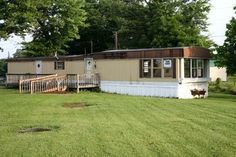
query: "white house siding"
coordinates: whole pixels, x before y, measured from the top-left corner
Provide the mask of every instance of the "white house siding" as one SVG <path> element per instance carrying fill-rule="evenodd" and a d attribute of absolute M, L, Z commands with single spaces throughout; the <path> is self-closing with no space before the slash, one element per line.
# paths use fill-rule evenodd
<path fill-rule="evenodd" d="M 106 92 L 113 93 L 142 96 L 153 96 L 171 98 L 190 99 L 194 97 L 191 94 L 191 90 L 195 89 L 202 90 L 204 89 L 206 92 L 205 97 L 209 96 L 208 95 L 208 83 L 206 82 L 187 82 L 183 83 L 175 82 L 138 82 L 118 81 L 101 81 L 101 87 L 100 85 L 101 90 Z"/>
<path fill-rule="evenodd" d="M 106 92 L 124 94 L 131 95 L 150 96 L 170 97 L 177 97 L 177 91 L 178 83 L 162 82 L 137 82 L 119 81 L 101 81 L 101 90 Z"/>
<path fill-rule="evenodd" d="M 208 97 L 208 83 L 206 82 L 196 83 L 197 82 L 193 83 L 184 83 L 179 85 L 178 88 L 178 98 L 183 99 L 189 99 L 194 98 L 191 93 L 191 90 L 197 89 L 198 90 L 205 90 L 206 92 L 204 96 L 204 98 Z"/>

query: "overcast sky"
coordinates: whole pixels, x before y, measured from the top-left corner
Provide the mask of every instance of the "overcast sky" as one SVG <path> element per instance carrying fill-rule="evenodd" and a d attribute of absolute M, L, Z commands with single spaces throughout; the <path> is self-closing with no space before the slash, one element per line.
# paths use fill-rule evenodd
<path fill-rule="evenodd" d="M 226 23 L 229 23 L 230 19 L 234 16 L 235 16 L 233 9 L 234 6 L 236 6 L 236 0 L 211 0 L 212 7 L 208 17 L 209 17 L 209 35 L 212 40 L 219 45 L 222 45 L 224 41 L 225 37 L 226 25 Z M 11 57 L 15 52 L 16 50 L 17 49 L 21 47 L 20 42 L 21 44 L 22 40 L 20 37 L 14 37 L 12 38 L 11 38 L 7 41 L 0 41 L 0 48 L 1 46 L 4 50 L 4 52 L 0 52 L 0 59 L 3 58 L 7 58 L 9 53 Z M 30 40 L 30 37 L 26 37 L 26 40 Z"/>

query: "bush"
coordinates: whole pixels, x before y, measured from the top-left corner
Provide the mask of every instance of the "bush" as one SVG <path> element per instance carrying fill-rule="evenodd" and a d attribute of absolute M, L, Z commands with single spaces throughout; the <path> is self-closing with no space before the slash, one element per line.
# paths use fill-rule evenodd
<path fill-rule="evenodd" d="M 222 82 L 220 78 L 217 78 L 215 82 L 210 82 L 209 85 L 209 91 L 213 92 L 217 92 L 228 93 L 236 95 L 236 88 L 233 77 L 229 77 L 228 80 L 229 81 L 223 82 Z"/>
<path fill-rule="evenodd" d="M 216 88 L 219 89 L 220 88 L 221 80 L 220 78 L 217 78 L 215 84 L 216 82 Z"/>

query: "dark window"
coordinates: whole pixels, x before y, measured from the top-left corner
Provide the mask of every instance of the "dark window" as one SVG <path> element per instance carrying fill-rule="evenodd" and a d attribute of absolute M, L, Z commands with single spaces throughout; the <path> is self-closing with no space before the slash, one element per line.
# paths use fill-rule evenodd
<path fill-rule="evenodd" d="M 60 61 L 56 61 L 58 62 L 54 62 L 54 69 L 57 70 L 64 70 L 65 68 L 64 62 Z"/>
<path fill-rule="evenodd" d="M 196 78 L 197 76 L 197 59 L 192 59 L 192 78 Z"/>
<path fill-rule="evenodd" d="M 184 77 L 187 78 L 200 78 L 207 77 L 208 60 L 198 59 L 184 59 Z M 192 77 L 190 73 L 190 72 L 192 72 Z"/>
<path fill-rule="evenodd" d="M 166 78 L 171 77 L 172 79 L 173 75 L 173 63 L 171 62 L 174 62 L 170 59 L 164 59 L 163 62 L 164 76 Z"/>
<path fill-rule="evenodd" d="M 204 61 L 204 76 L 202 77 L 208 77 L 208 72 L 209 62 L 206 58 Z"/>
<path fill-rule="evenodd" d="M 203 75 L 204 69 L 203 71 L 204 64 L 203 60 L 197 60 L 197 74 L 198 78 L 202 78 L 203 76 Z"/>
<path fill-rule="evenodd" d="M 186 78 L 190 78 L 191 77 L 190 74 L 191 76 L 190 71 L 190 59 L 185 59 L 184 62 L 184 77 Z"/>
<path fill-rule="evenodd" d="M 160 59 L 141 59 L 140 62 L 140 78 L 160 78 L 164 77 L 169 78 L 176 78 L 176 64 L 175 59 L 162 59 L 158 58 Z"/>
<path fill-rule="evenodd" d="M 153 77 L 157 78 L 158 77 L 162 77 L 162 59 L 153 59 Z"/>

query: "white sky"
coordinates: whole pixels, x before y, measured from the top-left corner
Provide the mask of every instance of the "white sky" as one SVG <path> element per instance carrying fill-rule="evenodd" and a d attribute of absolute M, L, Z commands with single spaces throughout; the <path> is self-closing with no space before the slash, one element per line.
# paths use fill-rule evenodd
<path fill-rule="evenodd" d="M 212 4 L 211 10 L 208 16 L 209 20 L 208 19 L 209 24 L 210 24 L 208 28 L 210 37 L 216 44 L 221 45 L 222 45 L 225 39 L 226 24 L 229 23 L 229 22 L 233 16 L 236 17 L 236 15 L 233 9 L 234 6 L 236 6 L 236 0 L 211 0 L 211 4 Z"/>
<path fill-rule="evenodd" d="M 236 17 L 235 13 L 234 12 L 233 7 L 236 6 L 236 0 L 211 0 L 212 7 L 208 17 L 209 17 L 209 21 L 208 19 L 209 24 L 210 24 L 208 29 L 210 38 L 217 44 L 220 45 L 222 45 L 225 39 L 226 24 L 229 23 L 230 19 L 234 16 Z M 21 46 L 20 44 L 23 40 L 19 37 L 12 37 L 14 38 L 10 38 L 8 41 L 4 41 L 0 40 L 0 47 L 1 47 L 5 50 L 2 52 L 0 52 L 0 59 L 3 58 L 7 58 L 9 53 L 11 57 L 15 52 L 17 48 L 18 50 Z M 28 42 L 30 39 L 29 35 L 26 39 Z"/>

